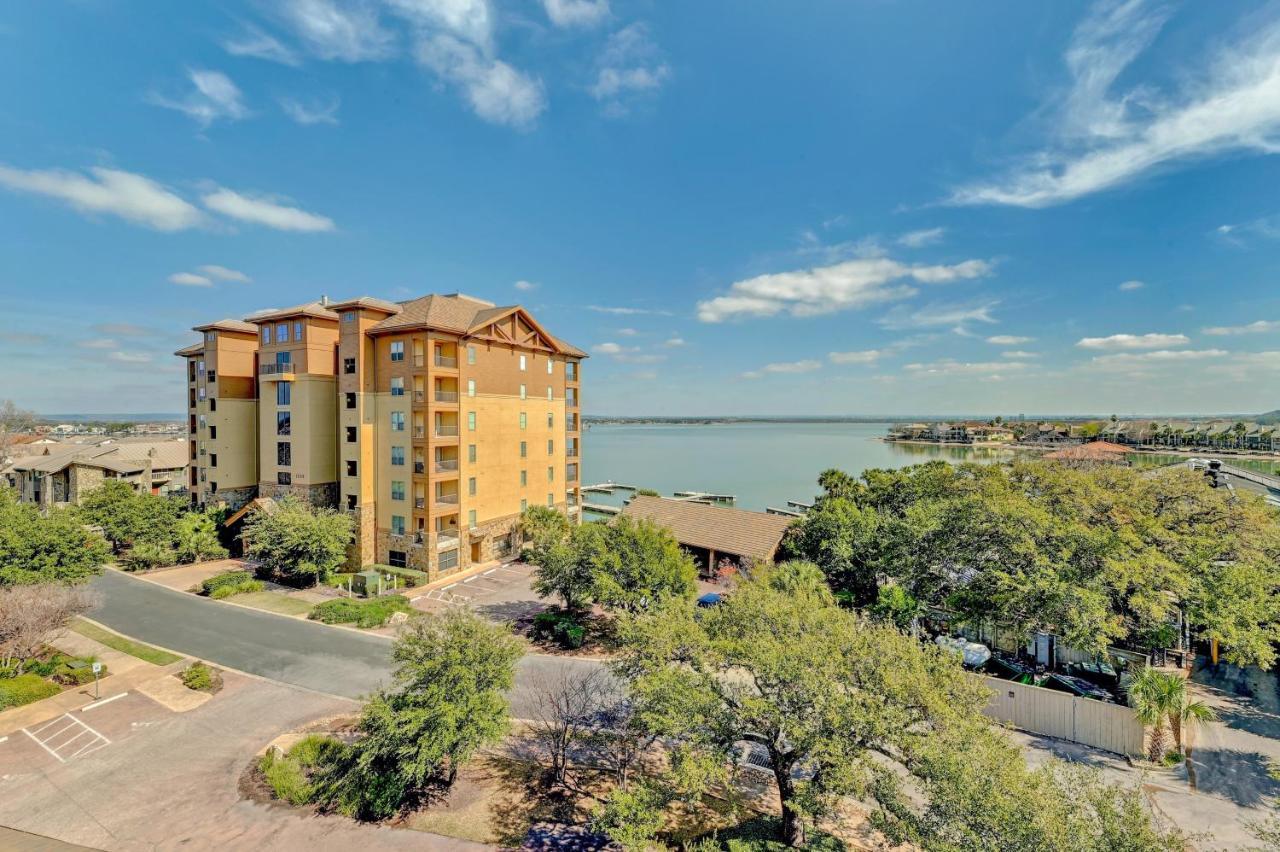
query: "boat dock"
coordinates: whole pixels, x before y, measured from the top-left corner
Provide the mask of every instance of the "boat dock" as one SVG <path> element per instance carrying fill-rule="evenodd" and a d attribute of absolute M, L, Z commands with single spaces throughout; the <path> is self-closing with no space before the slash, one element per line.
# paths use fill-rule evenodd
<path fill-rule="evenodd" d="M 618 515 L 621 511 L 621 507 L 605 504 L 583 502 L 581 506 L 583 510 L 605 515 Z"/>

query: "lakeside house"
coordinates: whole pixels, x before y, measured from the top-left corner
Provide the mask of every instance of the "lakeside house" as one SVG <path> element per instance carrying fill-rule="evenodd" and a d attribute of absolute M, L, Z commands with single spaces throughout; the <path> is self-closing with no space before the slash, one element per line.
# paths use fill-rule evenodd
<path fill-rule="evenodd" d="M 1130 466 L 1128 456 L 1130 448 L 1106 441 L 1101 440 L 1080 444 L 1073 444 L 1046 454 L 1043 458 L 1075 467 L 1114 466 Z"/>
<path fill-rule="evenodd" d="M 669 529 L 681 546 L 691 553 L 704 573 L 710 573 L 726 559 L 741 569 L 755 563 L 769 563 L 775 561 L 783 538 L 794 517 L 711 505 L 707 503 L 637 494 L 622 511 L 621 515 L 636 519 L 646 519 Z"/>
<path fill-rule="evenodd" d="M 1121 445 L 1216 450 L 1230 450 L 1260 452 L 1280 452 L 1280 425 L 1225 419 L 1211 419 L 1203 421 L 1181 420 L 1149 421 L 1118 420 L 1105 423 L 1099 433 L 1099 438 Z"/>
<path fill-rule="evenodd" d="M 888 431 L 887 439 L 903 441 L 926 441 L 940 443 L 971 444 L 992 444 L 1013 442 L 1017 437 L 1012 429 L 1001 425 L 975 421 L 957 421 L 952 422 L 894 424 Z"/>

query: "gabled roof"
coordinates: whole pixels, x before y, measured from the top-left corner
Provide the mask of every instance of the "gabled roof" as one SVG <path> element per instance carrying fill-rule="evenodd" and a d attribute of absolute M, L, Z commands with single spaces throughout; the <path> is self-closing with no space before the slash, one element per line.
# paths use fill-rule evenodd
<path fill-rule="evenodd" d="M 328 308 L 336 312 L 351 309 L 364 308 L 376 310 L 391 314 L 400 313 L 403 309 L 401 304 L 367 296 L 363 296 L 352 299 L 330 303 Z"/>
<path fill-rule="evenodd" d="M 373 326 L 369 333 L 381 333 L 411 328 L 423 327 L 464 334 L 474 326 L 478 315 L 503 310 L 498 308 L 492 303 L 461 294 L 440 295 L 432 294 L 401 303 L 402 311 Z"/>
<path fill-rule="evenodd" d="M 186 347 L 175 352 L 174 355 L 181 357 L 189 357 L 202 354 L 204 350 L 204 346 L 203 341 Z"/>
<path fill-rule="evenodd" d="M 250 316 L 245 319 L 246 324 L 258 325 L 272 321 L 300 316 L 309 316 L 327 319 L 335 321 L 339 320 L 339 315 L 319 301 L 315 301 L 282 309 L 273 309 L 263 313 Z M 256 326 L 253 333 L 257 333 Z"/>
<path fill-rule="evenodd" d="M 193 330 L 198 331 L 217 330 L 244 333 L 253 335 L 257 335 L 257 328 L 251 323 L 228 318 L 224 318 L 211 323 L 194 327 Z"/>
<path fill-rule="evenodd" d="M 670 529 L 678 542 L 688 546 L 713 549 L 720 553 L 738 555 L 771 562 L 793 517 L 714 506 L 703 503 L 642 495 L 636 495 L 622 511 L 624 516 L 647 519 Z"/>

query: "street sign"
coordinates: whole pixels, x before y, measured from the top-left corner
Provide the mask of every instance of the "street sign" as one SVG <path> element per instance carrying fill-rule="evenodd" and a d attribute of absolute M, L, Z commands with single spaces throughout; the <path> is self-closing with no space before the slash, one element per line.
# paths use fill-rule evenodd
<path fill-rule="evenodd" d="M 92 670 L 95 675 L 100 674 L 103 665 L 99 662 L 92 662 Z"/>

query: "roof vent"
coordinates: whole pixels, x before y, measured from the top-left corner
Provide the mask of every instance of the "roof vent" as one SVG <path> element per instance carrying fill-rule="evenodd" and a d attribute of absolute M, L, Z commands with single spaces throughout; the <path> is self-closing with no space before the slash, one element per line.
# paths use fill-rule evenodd
<path fill-rule="evenodd" d="M 326 294 L 322 294 L 320 298 L 320 302 L 321 306 L 327 307 L 331 302 Z"/>

